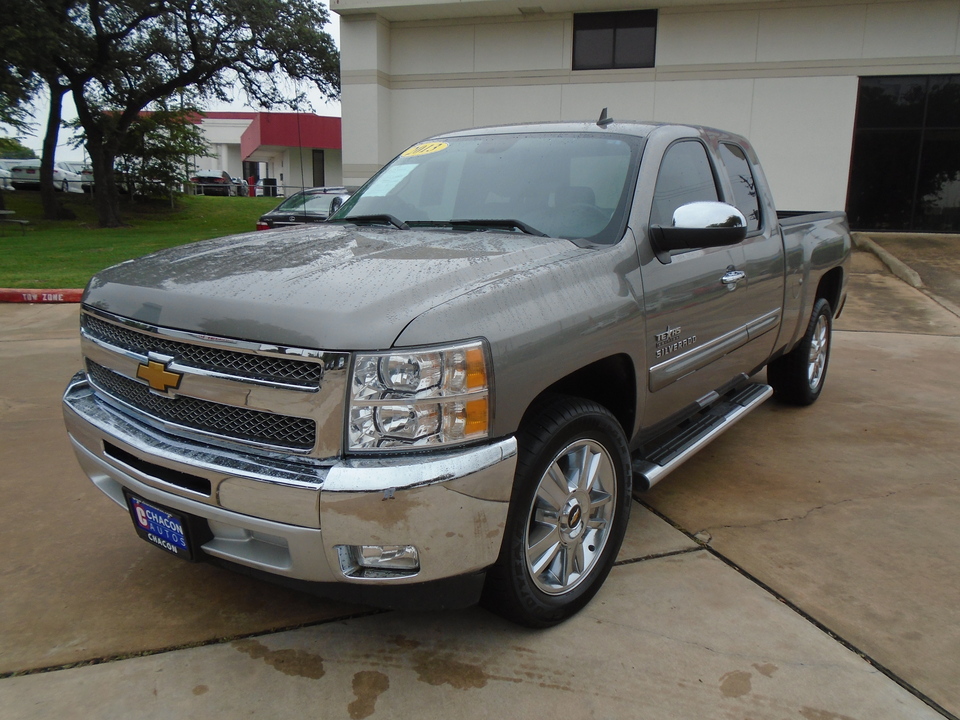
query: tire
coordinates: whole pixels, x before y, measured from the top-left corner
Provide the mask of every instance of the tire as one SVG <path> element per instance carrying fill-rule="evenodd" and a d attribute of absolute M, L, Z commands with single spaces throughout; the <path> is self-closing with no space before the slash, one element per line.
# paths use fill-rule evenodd
<path fill-rule="evenodd" d="M 774 388 L 774 396 L 779 400 L 792 405 L 805 406 L 810 405 L 818 399 L 823 388 L 826 376 L 832 342 L 832 310 L 827 300 L 821 298 L 815 304 L 806 332 L 797 346 L 789 353 L 775 360 L 768 365 L 767 372 L 768 383 Z"/>
<path fill-rule="evenodd" d="M 541 405 L 517 433 L 519 453 L 513 494 L 501 553 L 496 565 L 488 571 L 482 604 L 506 618 L 523 625 L 540 628 L 552 626 L 575 614 L 593 598 L 612 568 L 624 536 L 630 512 L 632 479 L 629 452 L 624 432 L 610 412 L 594 401 L 560 396 Z"/>
<path fill-rule="evenodd" d="M 60 190 L 64 193 L 67 193 L 69 188 L 68 181 L 64 179 L 61 184 Z"/>

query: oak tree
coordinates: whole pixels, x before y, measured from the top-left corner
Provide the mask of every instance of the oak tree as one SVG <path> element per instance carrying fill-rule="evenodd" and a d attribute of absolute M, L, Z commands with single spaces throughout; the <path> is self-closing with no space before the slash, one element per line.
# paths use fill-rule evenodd
<path fill-rule="evenodd" d="M 317 0 L 94 0 L 18 0 L 7 19 L 0 18 L 0 32 L 11 20 L 24 30 L 28 42 L 33 42 L 34 76 L 44 79 L 54 97 L 54 88 L 65 87 L 72 94 L 96 181 L 96 204 L 101 227 L 122 225 L 115 165 L 126 135 L 142 112 L 156 102 L 174 102 L 179 92 L 186 92 L 194 101 L 229 100 L 239 91 L 252 103 L 266 109 L 281 106 L 297 109 L 305 105 L 308 85 L 330 98 L 339 97 L 339 54 L 331 37 L 323 29 L 328 17 L 327 8 Z M 43 74 L 52 64 L 54 76 Z"/>

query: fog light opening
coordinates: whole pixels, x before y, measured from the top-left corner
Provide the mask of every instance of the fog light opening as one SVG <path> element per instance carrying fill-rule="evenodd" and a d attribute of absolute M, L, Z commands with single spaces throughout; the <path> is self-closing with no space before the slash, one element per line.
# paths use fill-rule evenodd
<path fill-rule="evenodd" d="M 337 549 L 341 570 L 346 577 L 355 578 L 383 579 L 414 576 L 419 573 L 420 567 L 418 548 L 411 545 L 350 545 L 352 546 L 340 545 Z"/>

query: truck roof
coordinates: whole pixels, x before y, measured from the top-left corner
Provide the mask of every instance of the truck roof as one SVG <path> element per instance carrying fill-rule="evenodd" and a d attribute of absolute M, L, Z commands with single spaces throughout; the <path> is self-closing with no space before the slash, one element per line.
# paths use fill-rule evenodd
<path fill-rule="evenodd" d="M 633 135 L 641 137 L 645 137 L 656 128 L 665 125 L 663 123 L 632 121 L 614 121 L 604 126 L 600 126 L 597 122 L 583 121 L 565 121 L 526 123 L 480 127 L 444 133 L 434 136 L 440 138 L 460 137 L 481 134 L 538 133 L 612 133 Z M 695 130 L 703 130 L 694 126 L 685 126 Z"/>
<path fill-rule="evenodd" d="M 428 140 L 496 134 L 529 133 L 562 133 L 627 135 L 646 139 L 657 131 L 665 131 L 678 137 L 691 137 L 712 138 L 714 142 L 732 140 L 745 147 L 750 147 L 749 141 L 740 135 L 712 127 L 678 123 L 664 123 L 648 121 L 619 120 L 602 117 L 608 122 L 594 121 L 568 121 L 524 123 L 473 128 L 439 134 Z"/>

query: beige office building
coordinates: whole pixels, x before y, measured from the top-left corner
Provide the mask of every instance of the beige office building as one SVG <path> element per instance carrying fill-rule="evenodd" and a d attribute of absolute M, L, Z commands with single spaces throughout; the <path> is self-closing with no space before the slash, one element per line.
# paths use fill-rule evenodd
<path fill-rule="evenodd" d="M 331 8 L 341 18 L 343 153 L 344 183 L 358 185 L 411 143 L 435 133 L 490 124 L 562 120 L 596 120 L 605 106 L 613 118 L 711 125 L 743 134 L 755 144 L 781 209 L 847 209 L 853 225 L 873 229 L 960 230 L 960 0 L 730 2 L 722 0 L 663 0 L 651 6 L 614 0 L 331 0 Z"/>

